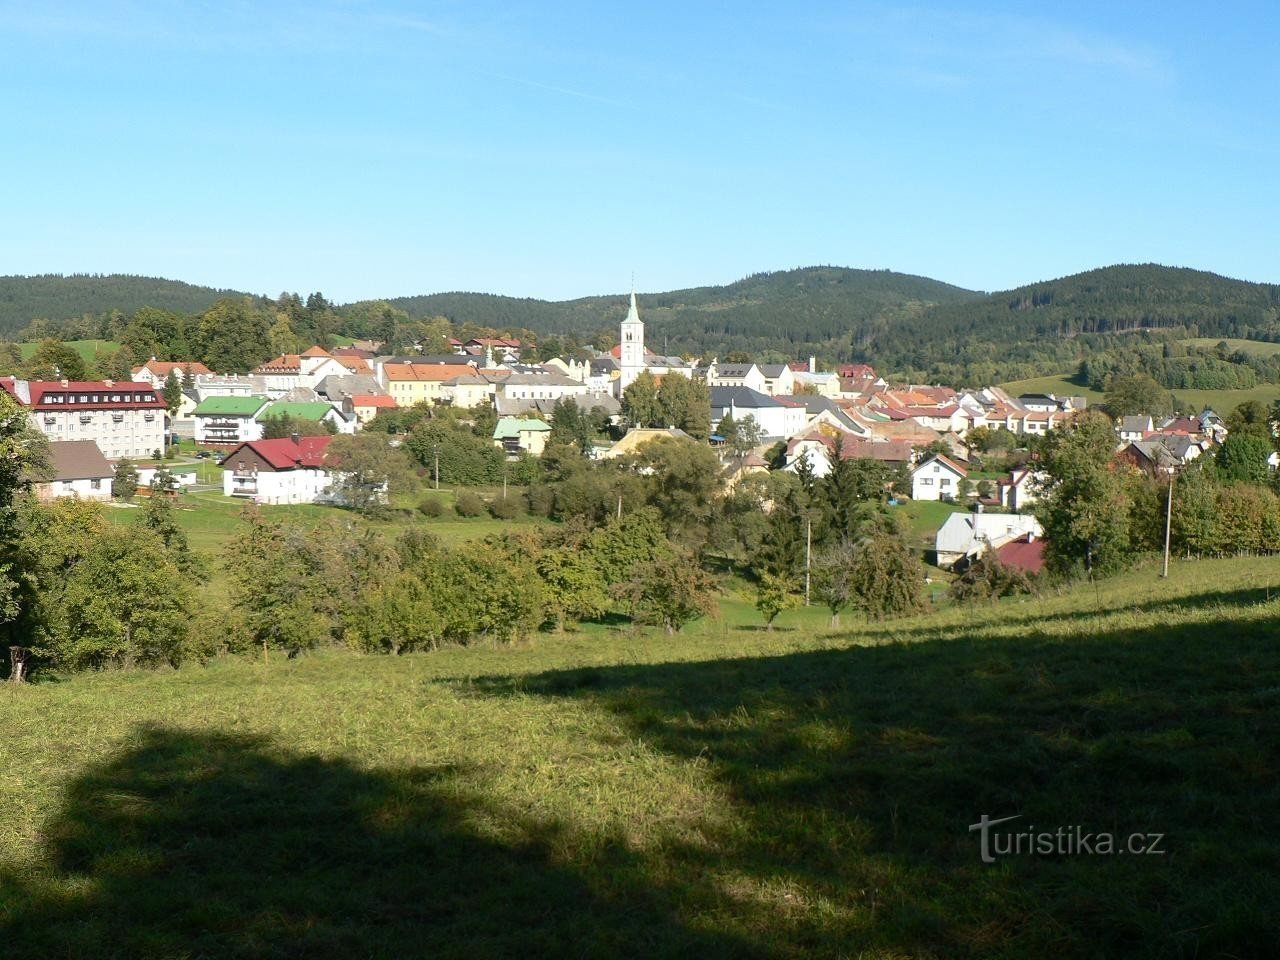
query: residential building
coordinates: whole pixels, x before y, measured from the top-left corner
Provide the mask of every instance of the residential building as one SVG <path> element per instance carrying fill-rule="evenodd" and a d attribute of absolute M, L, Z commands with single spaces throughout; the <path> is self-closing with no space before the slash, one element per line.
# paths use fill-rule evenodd
<path fill-rule="evenodd" d="M 785 455 L 786 469 L 795 472 L 802 458 L 806 460 L 813 475 L 819 478 L 825 477 L 830 471 L 831 460 L 838 446 L 841 460 L 868 459 L 877 461 L 890 467 L 909 466 L 915 457 L 911 444 L 900 441 L 885 441 L 867 440 L 847 434 L 835 434 L 825 429 L 819 428 L 810 430 L 788 442 Z"/>
<path fill-rule="evenodd" d="M 445 383 L 461 377 L 472 376 L 476 373 L 475 367 L 466 363 L 446 364 L 387 361 L 376 366 L 381 384 L 400 407 L 407 408 L 422 403 L 435 404 L 443 399 L 442 388 Z"/>
<path fill-rule="evenodd" d="M 766 377 L 755 363 L 737 364 L 721 364 L 713 360 L 706 369 L 705 378 L 709 387 L 733 387 L 746 388 L 766 395 Z"/>
<path fill-rule="evenodd" d="M 170 373 L 176 373 L 182 386 L 196 385 L 200 378 L 214 376 L 204 363 L 193 361 L 159 361 L 153 356 L 145 363 L 132 369 L 133 382 L 145 382 L 150 384 L 157 390 L 163 390 Z"/>
<path fill-rule="evenodd" d="M 498 420 L 493 433 L 494 444 L 503 448 L 508 457 L 514 458 L 522 452 L 535 456 L 540 456 L 544 449 L 551 430 L 551 425 L 542 420 L 512 417 L 503 417 Z"/>
<path fill-rule="evenodd" d="M 916 466 L 911 475 L 913 500 L 925 501 L 954 500 L 959 496 L 959 483 L 967 478 L 967 470 L 942 454 L 934 454 Z"/>
<path fill-rule="evenodd" d="M 32 425 L 51 441 L 92 440 L 109 460 L 148 458 L 165 446 L 166 412 L 163 398 L 153 385 L 145 382 L 91 381 L 30 381 L 0 377 L 0 386 L 27 410 Z"/>
<path fill-rule="evenodd" d="M 265 396 L 213 396 L 201 401 L 192 413 L 195 424 L 194 437 L 197 444 L 231 444 L 257 440 L 262 437 L 262 424 L 258 421 L 270 403 Z"/>
<path fill-rule="evenodd" d="M 795 375 L 788 364 L 763 364 L 758 367 L 764 379 L 763 392 L 771 396 L 784 395 L 790 395 L 794 392 L 795 382 Z"/>
<path fill-rule="evenodd" d="M 333 499 L 332 477 L 324 468 L 325 451 L 333 437 L 327 435 L 249 441 L 234 447 L 223 460 L 223 491 L 226 496 L 241 497 L 265 504 L 289 504 L 321 502 Z"/>
<path fill-rule="evenodd" d="M 935 536 L 936 564 L 944 568 L 950 568 L 963 559 L 976 557 L 990 549 L 995 550 L 1014 540 L 1027 537 L 1043 538 L 1043 530 L 1034 516 L 1027 515 L 957 512 L 948 517 Z"/>
<path fill-rule="evenodd" d="M 613 459 L 636 453 L 647 443 L 658 438 L 666 437 L 684 440 L 693 443 L 697 442 L 688 434 L 677 427 L 663 428 L 635 428 L 631 430 L 609 448 L 600 451 L 594 456 L 598 459 Z"/>
<path fill-rule="evenodd" d="M 296 387 L 306 387 L 312 389 L 325 377 L 349 375 L 354 372 L 369 372 L 365 369 L 353 371 L 320 347 L 314 346 L 301 354 L 285 354 L 265 362 L 254 369 L 251 374 L 265 378 L 267 397 L 278 399 Z"/>
<path fill-rule="evenodd" d="M 1142 439 L 1154 429 L 1153 418 L 1149 416 L 1125 416 L 1119 419 L 1117 430 L 1120 443 L 1126 443 Z"/>
<path fill-rule="evenodd" d="M 362 427 L 372 420 L 382 411 L 396 409 L 397 405 L 394 399 L 387 395 L 380 394 L 354 394 L 343 399 L 341 403 L 343 414 L 358 427 Z"/>
<path fill-rule="evenodd" d="M 49 480 L 34 485 L 33 491 L 37 500 L 45 501 L 61 497 L 76 497 L 81 499 L 105 501 L 110 499 L 114 470 L 93 440 L 50 441 L 48 448 L 52 473 Z"/>
<path fill-rule="evenodd" d="M 1040 487 L 1049 480 L 1047 472 L 1034 470 L 1030 466 L 1012 469 L 1008 477 L 997 480 L 997 494 L 1000 505 L 1012 511 L 1024 511 L 1038 502 Z"/>
<path fill-rule="evenodd" d="M 339 407 L 325 401 L 295 402 L 277 400 L 270 404 L 258 419 L 263 420 L 275 417 L 288 417 L 295 420 L 318 424 L 327 424 L 337 433 L 354 433 L 356 424 L 353 417 L 349 416 Z"/>
<path fill-rule="evenodd" d="M 771 397 L 757 390 L 746 387 L 712 386 L 710 390 L 711 424 L 713 429 L 717 428 L 721 420 L 730 415 L 736 422 L 748 416 L 752 417 L 760 428 L 764 438 L 783 439 L 793 436 L 806 428 L 809 419 L 804 402 L 791 398 Z"/>
<path fill-rule="evenodd" d="M 510 400 L 556 400 L 568 397 L 581 397 L 588 393 L 587 384 L 572 379 L 562 374 L 545 372 L 537 374 L 513 373 L 496 381 L 496 393 Z"/>

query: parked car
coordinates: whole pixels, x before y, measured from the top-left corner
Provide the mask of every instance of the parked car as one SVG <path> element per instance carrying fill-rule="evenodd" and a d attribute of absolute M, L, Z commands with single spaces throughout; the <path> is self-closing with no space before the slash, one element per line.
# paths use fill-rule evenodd
<path fill-rule="evenodd" d="M 200 459 L 207 459 L 213 456 L 212 452 L 205 450 L 200 450 L 195 453 L 195 458 Z"/>

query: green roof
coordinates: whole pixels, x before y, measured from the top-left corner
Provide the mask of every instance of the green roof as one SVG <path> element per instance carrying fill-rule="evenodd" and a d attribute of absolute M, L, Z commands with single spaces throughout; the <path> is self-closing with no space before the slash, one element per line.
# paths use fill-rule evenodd
<path fill-rule="evenodd" d="M 548 423 L 535 419 L 511 417 L 502 417 L 497 422 L 492 438 L 496 440 L 513 439 L 517 438 L 521 432 L 532 431 L 548 431 L 552 428 Z"/>
<path fill-rule="evenodd" d="M 199 403 L 193 411 L 193 415 L 239 415 L 252 416 L 268 402 L 266 398 L 254 396 L 246 397 L 209 397 Z"/>
<path fill-rule="evenodd" d="M 271 404 L 263 417 L 278 417 L 284 415 L 297 419 L 316 421 L 322 420 L 328 413 L 334 409 L 329 403 L 317 401 L 311 402 L 300 402 L 277 401 Z"/>

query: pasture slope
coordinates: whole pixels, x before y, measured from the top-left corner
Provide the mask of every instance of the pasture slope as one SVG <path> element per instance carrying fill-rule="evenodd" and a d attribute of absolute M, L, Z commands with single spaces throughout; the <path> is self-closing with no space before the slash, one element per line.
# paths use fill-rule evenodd
<path fill-rule="evenodd" d="M 609 622 L 511 647 L 475 647 L 393 658 L 330 652 L 288 660 L 227 659 L 174 672 L 106 672 L 0 690 L 0 810 L 0 951 L 6 957 L 459 957 L 568 955 L 598 957 L 1260 957 L 1274 955 L 1280 886 L 1280 560 L 1258 558 L 1177 563 L 1168 582 L 1151 569 L 1037 599 L 942 611 L 914 619 L 827 630 L 825 610 L 790 610 L 766 633 L 742 597 L 727 600 L 721 615 L 673 638 Z M 973 825 L 983 814 L 1038 830 L 1160 834 L 1158 855 L 1021 854 L 982 863 Z"/>

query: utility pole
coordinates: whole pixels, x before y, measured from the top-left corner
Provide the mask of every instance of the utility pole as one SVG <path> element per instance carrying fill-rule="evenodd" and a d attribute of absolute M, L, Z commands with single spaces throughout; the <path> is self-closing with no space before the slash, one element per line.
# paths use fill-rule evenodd
<path fill-rule="evenodd" d="M 806 548 L 805 571 L 805 605 L 807 608 L 810 604 L 810 576 L 811 554 L 811 537 L 812 523 L 811 518 L 806 518 Z"/>
<path fill-rule="evenodd" d="M 434 489 L 438 491 L 439 489 L 439 444 L 434 444 Z"/>
<path fill-rule="evenodd" d="M 1166 525 L 1164 551 L 1162 578 L 1168 579 L 1171 536 L 1171 513 L 1175 475 L 1171 473 L 1168 491 L 1166 510 Z"/>
<path fill-rule="evenodd" d="M 616 515 L 618 520 L 620 520 L 622 515 L 622 495 L 619 491 L 617 502 L 617 508 Z"/>

